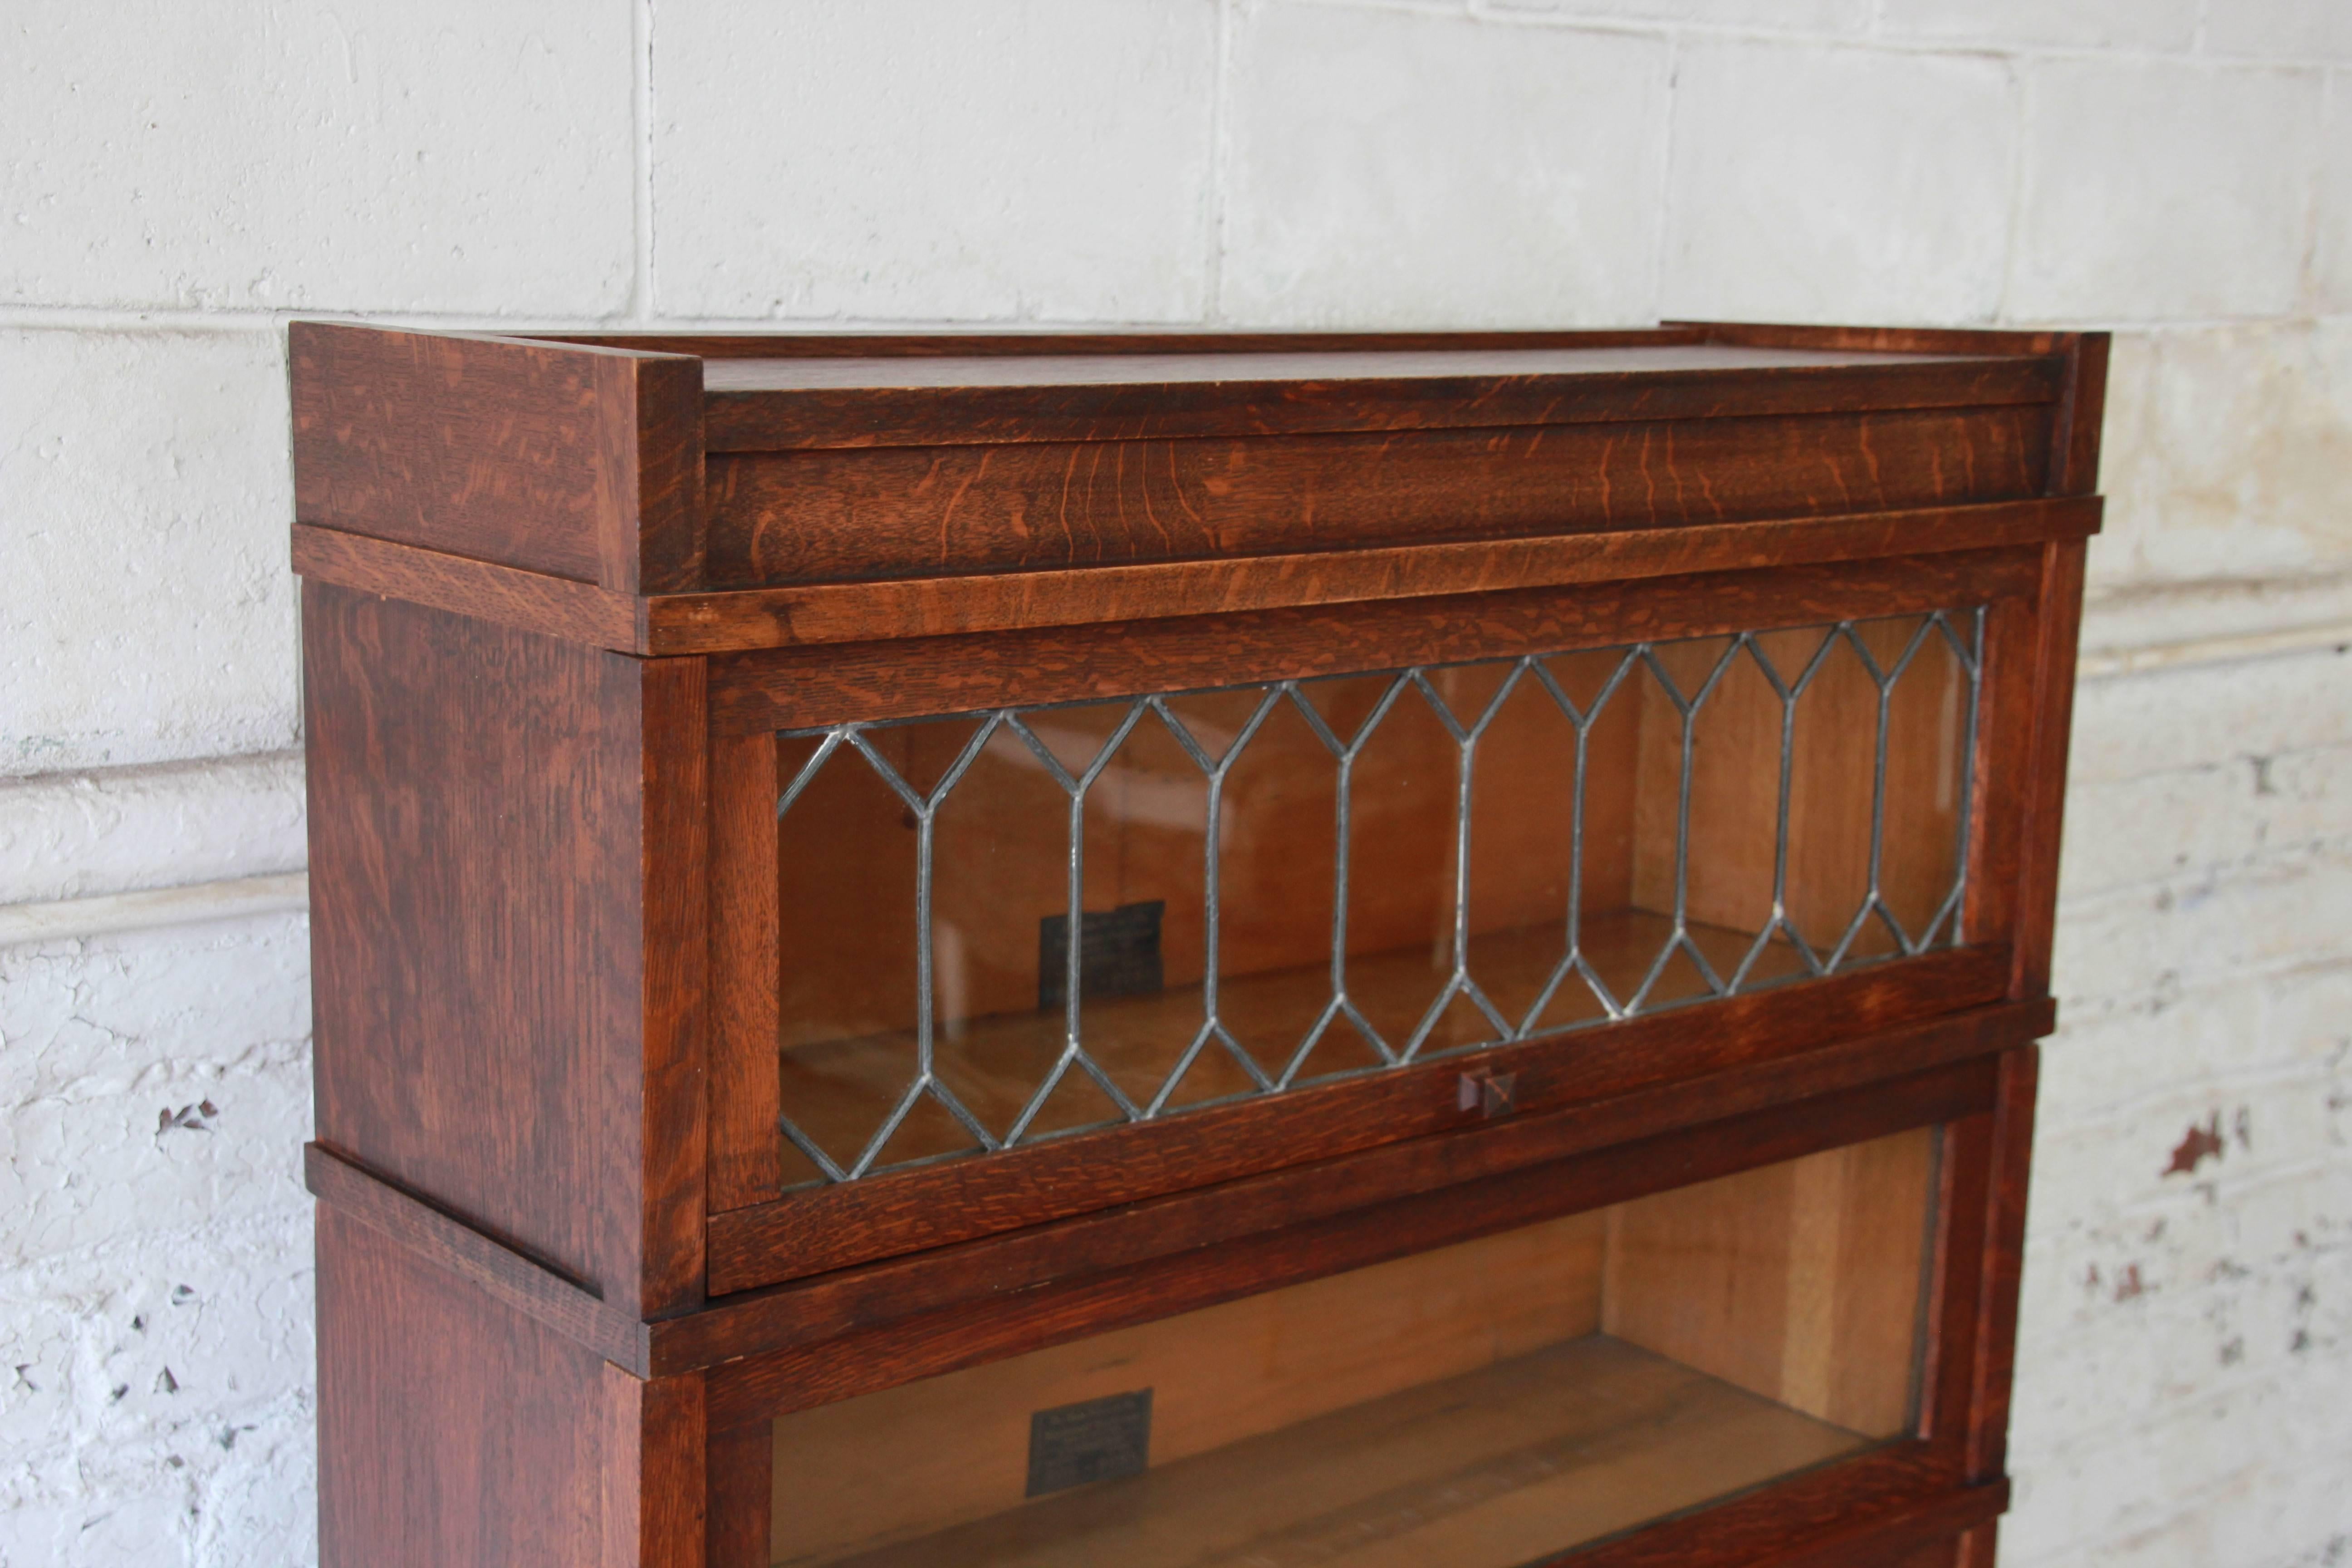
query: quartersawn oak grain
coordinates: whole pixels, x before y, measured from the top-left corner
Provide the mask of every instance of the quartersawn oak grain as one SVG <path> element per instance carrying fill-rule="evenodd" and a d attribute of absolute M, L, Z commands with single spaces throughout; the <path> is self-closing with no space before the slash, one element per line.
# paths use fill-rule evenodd
<path fill-rule="evenodd" d="M 1412 1136 L 1452 1131 L 1480 1119 L 1456 1098 L 1461 1059 L 1450 1059 L 1099 1132 L 1076 1134 L 988 1157 L 823 1187 L 710 1216 L 710 1289 L 715 1296 L 839 1267 L 866 1258 L 919 1250 L 1286 1166 L 1309 1163 Z M 1691 1084 L 1714 1073 L 1986 1004 L 2000 995 L 2000 949 L 1955 950 L 1780 992 L 1766 992 L 1481 1053 L 1480 1068 L 1518 1075 L 1515 1101 L 1523 1112 L 1623 1094 L 1662 1080 Z"/>
<path fill-rule="evenodd" d="M 712 586 L 741 586 L 1285 552 L 1334 548 L 1754 520 L 1775 516 L 1916 509 L 2020 500 L 2043 491 L 2050 437 L 2046 407 L 2021 405 L 1758 420 L 1725 419 L 1311 436 L 862 449 L 711 457 L 709 470 L 709 574 Z"/>
<path fill-rule="evenodd" d="M 678 1497 L 672 1479 L 700 1468 L 701 1377 L 646 1382 L 340 1210 L 325 1204 L 317 1212 L 320 1563 L 327 1568 L 429 1563 L 438 1568 L 682 1568 L 703 1562 L 699 1486 Z"/>
<path fill-rule="evenodd" d="M 2000 1510 L 2037 1037 L 2050 1026 L 2048 953 L 2083 537 L 2094 531 L 2104 336 L 1695 323 L 1622 332 L 1468 334 L 467 335 L 299 323 L 291 331 L 299 565 L 303 574 L 317 1001 L 322 1561 L 743 1568 L 766 1561 L 775 1413 L 1904 1128 L 1941 1125 L 1916 1435 L 1586 1549 L 1581 1568 L 1987 1568 Z M 1517 1073 L 1517 1112 L 1491 1121 L 1460 1110 L 1453 1062 L 819 1191 L 782 1194 L 775 1132 L 776 729 L 1496 657 L 1979 605 L 1989 608 L 1985 694 L 1971 780 L 1969 946 L 1864 973 L 1516 1047 L 1469 1064 Z"/>
<path fill-rule="evenodd" d="M 751 452 L 835 447 L 1106 441 L 1731 418 L 2051 403 L 2061 383 L 2056 360 L 2000 355 L 1896 355 L 1710 345 L 1611 348 L 1104 354 L 899 358 L 850 362 L 810 357 L 715 359 L 707 373 L 706 437 L 710 451 Z"/>
<path fill-rule="evenodd" d="M 676 1307 L 700 1293 L 700 1158 L 684 1151 L 699 1129 L 699 931 L 692 911 L 667 912 L 661 891 L 698 883 L 690 837 L 701 819 L 699 720 L 675 710 L 698 697 L 698 663 L 661 666 L 320 584 L 303 595 L 318 1139 L 487 1232 L 505 1237 L 634 1317 Z"/>
<path fill-rule="evenodd" d="M 941 1311 L 909 1315 L 815 1345 L 790 1347 L 730 1363 L 709 1374 L 713 1425 L 726 1426 L 848 1398 L 964 1367 L 1373 1263 L 1927 1124 L 1981 1114 L 1993 1100 L 1994 1062 L 1979 1057 L 1907 1077 L 1558 1160 L 1126 1267 L 1011 1290 Z"/>
<path fill-rule="evenodd" d="M 1234 558 L 629 596 L 587 584 L 306 524 L 294 529 L 294 566 L 306 576 L 615 650 L 654 655 L 717 653 L 1091 624 L 1673 576 L 1704 568 L 1748 570 L 1909 553 L 1954 552 L 2085 537 L 2100 526 L 2097 498 L 2068 498 L 1759 523 L 1707 524 Z"/>
<path fill-rule="evenodd" d="M 299 321 L 289 329 L 297 520 L 550 574 L 632 594 L 691 586 L 701 575 L 702 512 L 699 363 L 690 358 L 476 336 L 414 332 Z"/>
<path fill-rule="evenodd" d="M 653 1326 L 652 1365 L 664 1373 L 698 1369 L 1047 1280 L 1137 1263 L 1697 1124 L 1903 1076 L 2010 1047 L 2047 1031 L 2051 1012 L 2047 1003 L 1979 1009 L 1780 1058 L 1717 1070 L 1696 1082 L 1674 1079 L 1549 1112 L 1530 1112 L 1082 1215 L 989 1240 L 941 1247 L 775 1287 L 727 1295 L 701 1313 Z"/>
<path fill-rule="evenodd" d="M 1455 595 L 906 640 L 749 652 L 710 659 L 709 710 L 715 732 L 730 735 L 839 722 L 971 711 L 1005 704 L 1088 700 L 1693 637 L 2015 601 L 2039 590 L 2041 552 L 2029 547 Z"/>
<path fill-rule="evenodd" d="M 321 1203 L 383 1235 L 422 1258 L 474 1283 L 495 1299 L 640 1377 L 651 1375 L 648 1326 L 604 1303 L 598 1295 L 511 1247 L 385 1182 L 315 1142 L 304 1148 L 305 1185 Z"/>

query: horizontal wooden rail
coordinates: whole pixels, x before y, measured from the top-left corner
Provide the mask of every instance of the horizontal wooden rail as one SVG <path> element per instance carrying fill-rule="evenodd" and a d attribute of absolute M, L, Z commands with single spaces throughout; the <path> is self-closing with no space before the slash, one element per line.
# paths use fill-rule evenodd
<path fill-rule="evenodd" d="M 1676 1132 L 1993 1055 L 2034 1038 L 2052 1026 L 2053 1005 L 2045 1000 L 1996 1005 L 1789 1058 L 1602 1100 L 1553 1113 L 1507 1118 L 1469 1132 L 1420 1139 L 1115 1208 L 1005 1236 L 950 1246 L 714 1301 L 701 1312 L 654 1326 L 654 1366 L 665 1374 L 803 1344 L 885 1321 L 1034 1288 L 1054 1279 L 1136 1266 L 1152 1258 L 1236 1240 Z M 714 1232 L 758 1225 L 762 1210 L 714 1216 Z"/>
<path fill-rule="evenodd" d="M 495 1299 L 601 1355 L 614 1365 L 639 1377 L 651 1376 L 651 1336 L 648 1327 L 601 1300 L 593 1290 L 485 1234 L 314 1142 L 304 1146 L 305 1185 L 320 1201 L 476 1285 Z"/>
<path fill-rule="evenodd" d="M 1125 1266 L 1020 1287 L 1001 1281 L 941 1306 L 876 1321 L 869 1311 L 849 1331 L 761 1353 L 733 1356 L 708 1374 L 708 1406 L 713 1429 L 743 1425 L 1412 1255 L 1882 1136 L 1976 1115 L 1991 1106 L 1997 1073 L 1994 1059 L 1981 1056 L 1887 1081 L 1494 1173 L 1226 1240 L 1215 1247 L 1189 1247 Z M 824 1294 L 855 1284 L 865 1271 L 845 1271 L 842 1280 L 814 1280 L 783 1295 L 806 1313 L 822 1312 Z M 977 1249 L 927 1260 L 931 1268 L 967 1277 L 976 1273 Z M 668 1349 L 657 1335 L 656 1366 L 667 1365 Z"/>
<path fill-rule="evenodd" d="M 1308 552 L 635 596 L 573 580 L 310 524 L 294 527 L 293 566 L 302 575 L 558 637 L 645 656 L 720 653 L 1422 597 L 1999 548 L 2085 537 L 2101 526 L 2097 497 L 2066 497 L 1968 506 L 1789 520 L 1597 531 Z"/>
<path fill-rule="evenodd" d="M 321 1201 L 639 1377 L 671 1376 L 803 1347 L 1069 1279 L 1129 1270 L 1220 1242 L 1239 1242 L 1495 1181 L 1559 1160 L 1588 1158 L 1778 1108 L 1803 1118 L 1807 1103 L 1829 1104 L 1888 1079 L 1941 1072 L 2035 1038 L 2052 1026 L 2053 1007 L 2047 999 L 1990 1006 L 1836 1047 L 1717 1074 L 1696 1093 L 1688 1083 L 1646 1089 L 1554 1112 L 1500 1120 L 1465 1135 L 1422 1139 L 1052 1224 L 737 1295 L 678 1318 L 639 1323 L 577 1282 L 316 1142 L 305 1145 L 305 1186 Z"/>

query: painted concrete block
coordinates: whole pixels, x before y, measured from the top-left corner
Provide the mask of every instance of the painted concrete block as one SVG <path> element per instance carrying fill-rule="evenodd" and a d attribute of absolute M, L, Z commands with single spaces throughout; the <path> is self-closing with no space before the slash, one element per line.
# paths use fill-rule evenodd
<path fill-rule="evenodd" d="M 2206 1568 L 2220 1563 L 2272 1568 L 2326 1561 L 2328 1535 L 2341 1521 L 2333 1509 L 2352 1447 L 2326 1425 L 2328 1409 L 2340 1407 L 2347 1390 L 2337 1377 L 2307 1375 L 2250 1380 L 2221 1396 L 2180 1409 L 2140 1428 L 2137 1443 L 2012 1457 L 2034 1477 L 2001 1528 L 2001 1561 L 2006 1567 Z M 2281 1451 L 2274 1459 L 2257 1453 L 2245 1434 L 2273 1434 L 2262 1447 Z M 2051 1528 L 2061 1508 L 2075 1514 L 2075 1529 Z M 2315 1555 L 2298 1554 L 2306 1542 Z"/>
<path fill-rule="evenodd" d="M 1210 0 L 1035 0 L 981 8 L 950 0 L 842 0 L 756 10 L 710 0 L 663 5 L 656 18 L 654 166 L 656 300 L 664 314 L 689 317 L 1157 321 L 1194 317 L 1202 310 L 1207 272 L 1217 13 Z"/>
<path fill-rule="evenodd" d="M 2011 319 L 2105 321 L 2277 314 L 2290 310 L 2299 298 L 2310 189 L 2318 156 L 2322 75 L 2313 70 L 2208 66 L 2177 61 L 2059 59 L 2029 64 L 2021 226 L 2004 312 Z"/>
<path fill-rule="evenodd" d="M 0 426 L 10 437 L 0 456 L 0 511 L 9 588 L 0 598 L 0 775 L 38 773 L 236 752 L 283 752 L 297 743 L 295 587 L 287 564 L 290 512 L 282 343 L 270 333 L 0 331 Z"/>
<path fill-rule="evenodd" d="M 2209 662 L 2284 653 L 2293 646 L 2323 646 L 2352 624 L 2352 571 L 2330 568 L 2280 577 L 2123 582 L 2093 586 L 2084 605 L 2083 668 L 2095 679 L 2194 662 L 2201 653 Z M 2209 640 L 2222 639 L 2241 650 L 2233 654 Z"/>
<path fill-rule="evenodd" d="M 2196 0 L 1884 0 L 1879 25 L 1884 34 L 2007 48 L 2040 45 L 2183 51 L 2193 42 L 2201 8 Z"/>
<path fill-rule="evenodd" d="M 2206 25 L 2205 47 L 2214 53 L 2240 53 L 2275 58 L 2310 59 L 2318 58 L 2352 58 L 2352 11 L 2336 0 L 2227 0 L 2211 5 Z"/>
<path fill-rule="evenodd" d="M 16 1220 L 0 1235 L 0 1363 L 14 1381 L 0 1395 L 0 1563 L 87 1568 L 307 1563 L 314 1555 L 310 1205 L 299 1183 L 299 1152 L 309 1113 L 307 941 L 299 915 L 0 951 L 0 1079 L 11 1087 L 0 1128 L 0 1202 Z"/>
<path fill-rule="evenodd" d="M 7 89 L 0 92 L 0 142 L 11 150 L 0 185 L 0 300 L 47 305 L 595 314 L 627 305 L 634 267 L 631 22 L 628 0 L 529 0 L 487 7 L 453 0 L 320 7 L 200 4 L 89 6 L 65 0 L 27 0 L 8 9 Z"/>
<path fill-rule="evenodd" d="M 2009 67 L 1998 60 L 1743 42 L 1690 44 L 1678 58 L 1662 290 L 1666 315 L 1726 319 L 1966 322 L 1990 320 L 2000 306 L 2017 132 L 2017 103 Z"/>
<path fill-rule="evenodd" d="M 2168 994 L 2249 975 L 2280 973 L 2342 953 L 2345 945 L 2339 910 L 2352 907 L 2352 855 L 2336 850 L 2269 859 L 2217 879 L 2191 879 L 2070 900 L 2063 907 L 2053 955 L 2054 984 L 2063 1005 L 2085 1018 L 2161 1002 Z"/>
<path fill-rule="evenodd" d="M 2159 1125 L 2146 1145 L 2117 1145 L 2116 1166 L 2154 1182 L 2189 1141 L 2189 1126 L 2204 1126 L 2239 1085 L 2319 1079 L 2352 1070 L 2343 1047 L 2345 1025 L 2315 1026 L 2311 1014 L 2352 1002 L 2352 962 L 2284 977 L 2229 981 L 2163 999 L 2163 1005 L 2089 1020 L 2062 1016 L 2060 1032 L 2043 1048 L 2037 1125 L 2048 1135 L 2106 1128 L 2142 1102 L 2162 1096 L 2204 1093 L 2207 1100 L 2189 1104 L 2178 1125 Z M 2336 1120 L 2352 1108 L 2326 1108 L 2322 1095 L 2328 1140 L 2339 1130 Z M 2187 1148 L 2193 1160 L 2205 1140 Z"/>
<path fill-rule="evenodd" d="M 1539 27 L 1509 27 L 1387 11 L 1271 4 L 1241 14 L 1233 53 L 1222 308 L 1234 321 L 1317 326 L 1646 324 L 1655 314 L 1652 269 L 1665 111 L 1666 45 L 1659 39 Z"/>
<path fill-rule="evenodd" d="M 0 1418 L 0 1563 L 77 1568 L 144 1568 L 170 1564 L 301 1564 L 316 1561 L 310 1224 L 308 1215 L 294 1206 L 270 1226 L 226 1227 L 141 1247 L 75 1254 L 13 1283 L 43 1292 L 21 1318 L 18 1296 L 0 1297 L 11 1359 L 27 1365 Z M 5 1418 L 45 1401 L 48 1425 Z M 200 1289 L 179 1279 L 193 1254 L 201 1264 Z"/>
<path fill-rule="evenodd" d="M 2068 898 L 2184 876 L 2218 876 L 2271 855 L 2310 850 L 2328 842 L 2352 845 L 2352 748 L 2340 747 L 2216 763 L 2131 780 L 2085 784 L 2069 793 L 2061 870 L 2061 897 Z"/>
<path fill-rule="evenodd" d="M 263 1215 L 300 1198 L 297 1155 L 309 1113 L 307 926 L 300 916 L 282 916 L 0 951 L 0 1068 L 12 1090 L 0 1117 L 0 1199 L 13 1217 L 0 1258 L 26 1260 L 161 1233 L 198 1234 L 208 1225 Z M 65 1169 L 79 1173 L 70 1184 L 53 1179 Z"/>
<path fill-rule="evenodd" d="M 2095 549 L 2102 583 L 2284 577 L 2310 571 L 2352 569 L 2352 509 L 2345 505 L 2344 475 L 2352 469 L 2352 321 L 2302 321 L 2167 330 L 2132 336 L 2118 344 L 2112 366 L 2102 475 L 2109 501 L 2105 532 Z"/>
<path fill-rule="evenodd" d="M 306 863 L 304 778 L 300 753 L 288 752 L 151 766 L 0 780 L 0 904 L 79 898 L 131 889 L 297 871 Z"/>
<path fill-rule="evenodd" d="M 2326 127 L 2322 141 L 2322 157 L 2315 215 L 2316 231 L 2314 242 L 2309 305 L 2317 311 L 2339 314 L 2352 311 L 2352 70 L 2340 69 L 2329 73 Z"/>
<path fill-rule="evenodd" d="M 2352 675 L 2352 651 L 2325 646 L 2292 655 L 2162 669 L 2085 682 L 2077 690 L 2069 770 L 2072 787 L 2147 777 L 2184 769 L 2352 745 L 2352 706 L 2343 700 Z"/>
<path fill-rule="evenodd" d="M 1535 14 L 1568 20 L 1645 20 L 1723 25 L 1799 31 L 1866 31 L 1871 22 L 1869 0 L 1479 0 L 1476 9 L 1501 17 Z"/>

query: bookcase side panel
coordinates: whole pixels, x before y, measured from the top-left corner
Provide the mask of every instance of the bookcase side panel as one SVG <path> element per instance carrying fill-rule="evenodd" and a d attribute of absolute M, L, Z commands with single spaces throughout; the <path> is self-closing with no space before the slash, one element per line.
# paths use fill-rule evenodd
<path fill-rule="evenodd" d="M 324 1568 L 409 1564 L 450 1568 L 636 1568 L 643 1384 L 562 1334 L 530 1321 L 355 1220 L 322 1205 L 317 1215 L 318 1264 L 320 1562 Z"/>
<path fill-rule="evenodd" d="M 338 1153 L 568 1275 L 632 1316 L 640 1313 L 646 1255 L 643 681 L 641 662 L 409 605 L 313 584 L 304 604 L 318 1138 Z"/>

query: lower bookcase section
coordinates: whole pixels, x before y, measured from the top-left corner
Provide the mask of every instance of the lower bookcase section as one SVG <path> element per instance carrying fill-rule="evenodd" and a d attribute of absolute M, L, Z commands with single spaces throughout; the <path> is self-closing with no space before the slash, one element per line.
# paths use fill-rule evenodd
<path fill-rule="evenodd" d="M 770 1563 L 866 1568 L 1287 1568 L 1291 1566 L 1516 1568 L 1909 1435 L 1916 1423 L 1926 1278 L 1941 1131 L 1922 1128 L 1393 1260 L 780 1417 L 773 1423 Z"/>

